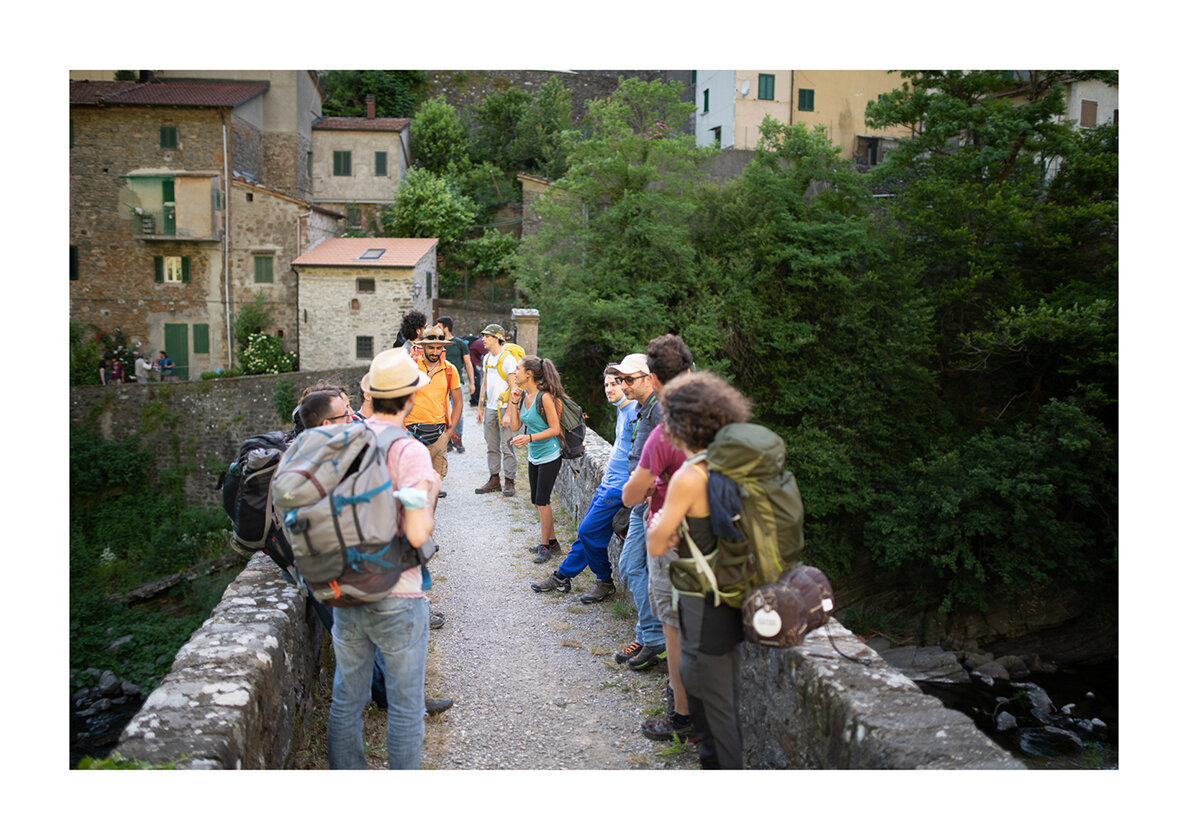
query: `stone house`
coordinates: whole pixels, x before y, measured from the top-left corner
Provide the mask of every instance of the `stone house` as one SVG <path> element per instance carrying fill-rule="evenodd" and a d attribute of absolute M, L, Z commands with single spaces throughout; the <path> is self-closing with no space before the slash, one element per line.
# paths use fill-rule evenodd
<path fill-rule="evenodd" d="M 311 167 L 314 202 L 345 215 L 348 230 L 378 233 L 381 228 L 380 212 L 393 204 L 395 194 L 411 163 L 409 118 L 376 118 L 374 97 L 368 96 L 367 117 L 321 117 L 312 124 L 313 149 Z"/>
<path fill-rule="evenodd" d="M 297 277 L 297 299 L 299 348 L 302 370 L 316 370 L 368 363 L 378 352 L 392 346 L 404 315 L 411 309 L 422 310 L 431 321 L 436 317 L 437 285 L 437 238 L 334 238 L 325 240 L 291 262 Z"/>
<path fill-rule="evenodd" d="M 163 348 L 174 361 L 180 378 L 195 378 L 202 372 L 232 364 L 231 325 L 237 307 L 265 287 L 287 347 L 296 349 L 295 277 L 287 263 L 320 238 L 341 233 L 341 216 L 310 205 L 307 173 L 311 162 L 310 115 L 320 116 L 321 92 L 309 71 L 288 71 L 289 84 L 272 84 L 287 75 L 279 71 L 221 71 L 226 79 L 163 78 L 147 72 L 136 82 L 93 81 L 101 72 L 72 70 L 70 86 L 70 319 L 103 328 L 119 327 L 155 354 Z M 270 77 L 260 81 L 243 80 L 235 76 Z"/>

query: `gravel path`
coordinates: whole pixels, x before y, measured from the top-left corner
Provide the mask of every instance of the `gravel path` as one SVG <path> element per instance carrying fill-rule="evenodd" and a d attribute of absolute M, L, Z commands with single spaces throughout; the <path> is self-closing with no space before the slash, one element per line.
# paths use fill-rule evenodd
<path fill-rule="evenodd" d="M 595 583 L 588 569 L 577 576 L 570 594 L 534 593 L 528 586 L 551 572 L 559 563 L 533 564 L 529 549 L 539 541 L 539 521 L 528 497 L 527 461 L 521 453 L 515 497 L 472 492 L 488 480 L 485 444 L 473 409 L 467 407 L 464 454 L 449 454 L 449 470 L 443 485 L 448 497 L 439 500 L 434 537 L 441 549 L 431 565 L 434 583 L 430 596 L 434 610 L 446 614 L 445 626 L 430 632 L 426 695 L 453 698 L 453 708 L 427 720 L 422 769 L 697 769 L 697 746 L 654 742 L 640 734 L 641 722 L 664 711 L 665 668 L 637 673 L 613 662 L 613 653 L 632 641 L 635 621 L 634 601 L 623 589 L 599 604 L 583 605 L 578 598 Z M 333 668 L 326 668 L 314 692 L 315 711 L 294 765 L 296 769 L 326 769 L 325 724 Z M 369 768 L 387 768 L 383 734 L 387 714 L 369 705 L 363 718 Z M 555 506 L 557 535 L 564 551 L 568 551 L 577 527 Z"/>
<path fill-rule="evenodd" d="M 515 497 L 472 492 L 488 479 L 485 446 L 473 409 L 467 409 L 464 454 L 450 453 L 450 469 L 443 485 L 448 495 L 438 503 L 435 537 L 441 549 L 432 567 L 434 582 L 431 598 L 434 609 L 447 615 L 444 627 L 431 632 L 428 686 L 430 695 L 454 698 L 454 708 L 428 722 L 423 765 L 431 769 L 648 769 L 696 766 L 696 748 L 652 742 L 638 731 L 648 714 L 663 711 L 665 674 L 661 666 L 639 674 L 613 662 L 613 653 L 632 641 L 635 618 L 634 604 L 621 585 L 616 595 L 599 604 L 583 605 L 578 598 L 594 584 L 588 569 L 576 578 L 571 594 L 533 593 L 528 584 L 546 576 L 556 565 L 532 563 L 529 549 L 539 541 L 539 520 L 529 500 L 526 458 L 521 452 Z M 564 551 L 568 550 L 577 526 L 558 512 L 557 532 Z"/>

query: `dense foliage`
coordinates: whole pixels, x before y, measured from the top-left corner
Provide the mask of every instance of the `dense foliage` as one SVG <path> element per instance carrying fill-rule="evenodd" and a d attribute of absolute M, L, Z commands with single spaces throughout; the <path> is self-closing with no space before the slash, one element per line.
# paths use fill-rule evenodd
<path fill-rule="evenodd" d="M 70 667 L 108 669 L 148 689 L 168 670 L 172 655 L 205 618 L 228 581 L 203 575 L 178 587 L 179 600 L 168 613 L 151 606 L 127 606 L 112 597 L 143 583 L 197 567 L 221 555 L 226 550 L 225 514 L 185 504 L 180 474 L 156 471 L 153 454 L 133 437 L 106 441 L 93 428 L 72 426 L 70 434 Z M 134 643 L 111 651 L 112 640 L 131 634 Z"/>
<path fill-rule="evenodd" d="M 978 608 L 1049 582 L 1107 594 L 1116 592 L 1117 418 L 1117 132 L 1114 126 L 1079 132 L 1061 118 L 1068 79 L 1117 79 L 1109 73 L 1058 71 L 1032 73 L 907 71 L 904 88 L 867 107 L 872 125 L 913 125 L 919 130 L 867 176 L 860 174 L 832 148 L 823 130 L 764 122 L 760 146 L 741 178 L 719 185 L 698 176 L 706 152 L 666 128 L 682 124 L 691 107 L 663 84 L 624 80 L 609 102 L 591 103 L 590 135 L 571 149 L 568 168 L 540 209 L 545 229 L 522 246 L 519 287 L 550 328 L 542 333 L 542 352 L 555 359 L 569 384 L 598 383 L 602 366 L 667 331 L 682 334 L 700 366 L 722 372 L 754 401 L 757 419 L 783 435 L 809 511 L 807 557 L 835 574 L 876 569 L 897 579 L 925 605 Z M 594 386 L 579 388 L 598 427 L 608 429 Z"/>
<path fill-rule="evenodd" d="M 426 77 L 424 70 L 333 70 L 327 72 L 321 80 L 327 97 L 322 104 L 322 113 L 327 116 L 342 116 L 353 117 L 366 116 L 366 97 L 369 93 L 375 96 L 376 116 L 380 118 L 403 118 L 412 116 L 423 94 Z"/>

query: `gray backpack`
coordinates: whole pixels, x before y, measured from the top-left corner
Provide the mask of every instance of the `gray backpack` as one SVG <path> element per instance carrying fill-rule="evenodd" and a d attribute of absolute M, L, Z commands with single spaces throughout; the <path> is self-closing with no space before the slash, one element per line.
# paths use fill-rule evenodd
<path fill-rule="evenodd" d="M 433 544 L 415 550 L 397 531 L 398 504 L 387 465 L 388 450 L 398 439 L 410 436 L 404 429 L 394 425 L 377 434 L 364 423 L 354 422 L 305 429 L 285 451 L 272 482 L 272 498 L 298 572 L 320 602 L 345 608 L 384 599 L 403 572 L 433 555 Z"/>

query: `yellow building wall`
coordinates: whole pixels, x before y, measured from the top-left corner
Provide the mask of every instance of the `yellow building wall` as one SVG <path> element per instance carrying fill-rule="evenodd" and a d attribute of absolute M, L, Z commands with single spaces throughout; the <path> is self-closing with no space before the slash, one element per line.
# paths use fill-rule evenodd
<path fill-rule="evenodd" d="M 878 95 L 900 88 L 904 79 L 898 74 L 880 70 L 795 70 L 792 75 L 793 89 L 791 99 L 793 107 L 793 123 L 805 123 L 810 126 L 823 125 L 830 140 L 841 149 L 841 156 L 847 160 L 854 154 L 856 135 L 876 135 L 886 137 L 905 137 L 910 135 L 910 130 L 903 127 L 891 127 L 875 130 L 865 123 L 865 111 L 868 101 L 877 100 Z M 812 111 L 801 111 L 797 108 L 800 89 L 814 90 L 814 106 Z"/>
<path fill-rule="evenodd" d="M 736 88 L 734 138 L 733 149 L 755 149 L 759 138 L 758 128 L 765 116 L 769 115 L 784 125 L 790 122 L 792 110 L 792 70 L 736 70 Z M 774 79 L 774 100 L 759 100 L 759 74 L 773 75 Z M 747 91 L 745 96 L 742 92 L 745 87 Z"/>

